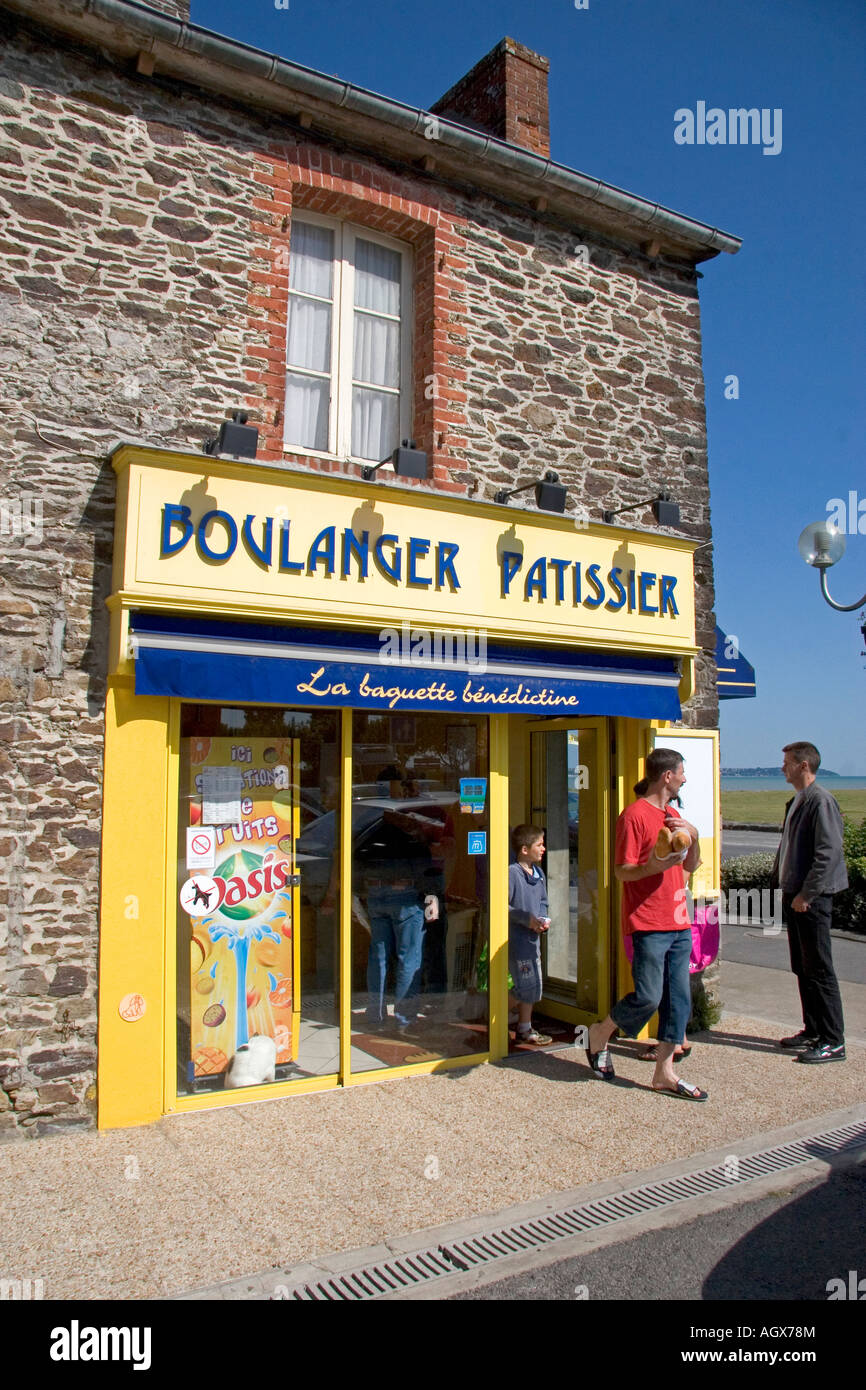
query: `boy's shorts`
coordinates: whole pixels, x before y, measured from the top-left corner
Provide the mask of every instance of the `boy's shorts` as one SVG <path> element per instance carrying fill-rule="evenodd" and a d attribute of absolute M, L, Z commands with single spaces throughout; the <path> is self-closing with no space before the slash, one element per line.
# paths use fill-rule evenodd
<path fill-rule="evenodd" d="M 540 935 L 525 928 L 512 926 L 509 935 L 509 968 L 514 984 L 513 994 L 520 1003 L 531 1004 L 539 1001 L 543 993 L 541 965 L 541 940 Z"/>

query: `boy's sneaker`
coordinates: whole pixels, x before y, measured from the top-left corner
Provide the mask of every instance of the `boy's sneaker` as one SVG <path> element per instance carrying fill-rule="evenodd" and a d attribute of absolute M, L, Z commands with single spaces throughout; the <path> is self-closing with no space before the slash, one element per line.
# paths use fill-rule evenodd
<path fill-rule="evenodd" d="M 547 1045 L 552 1042 L 552 1037 L 537 1031 L 533 1026 L 526 1030 L 517 1029 L 516 1034 L 516 1042 L 528 1042 L 540 1046 Z"/>

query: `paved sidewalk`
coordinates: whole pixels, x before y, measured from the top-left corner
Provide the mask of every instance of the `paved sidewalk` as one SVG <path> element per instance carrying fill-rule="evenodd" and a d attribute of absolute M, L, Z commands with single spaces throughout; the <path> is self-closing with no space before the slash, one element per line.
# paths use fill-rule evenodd
<path fill-rule="evenodd" d="M 726 960 L 722 964 L 723 973 L 722 990 L 727 1012 L 741 1014 L 747 1011 L 749 1016 L 778 1024 L 782 1036 L 786 1032 L 798 1032 L 803 1025 L 796 979 L 790 970 L 748 965 Z M 866 985 L 840 980 L 847 1045 L 866 1044 Z M 866 955 L 866 944 L 856 947 Z"/>
<path fill-rule="evenodd" d="M 157 1299 L 278 1266 L 291 1267 L 326 1253 L 375 1245 L 386 1239 L 643 1170 L 859 1103 L 866 1087 L 866 1049 L 852 1047 L 846 1064 L 801 1067 L 775 1046 L 776 1026 L 728 1014 L 715 1031 L 699 1039 L 682 1072 L 710 1090 L 710 1102 L 699 1106 L 651 1092 L 652 1065 L 638 1061 L 636 1044 L 614 1045 L 619 1081 L 611 1085 L 593 1079 L 577 1049 L 468 1069 L 173 1117 L 134 1130 L 77 1133 L 0 1146 L 0 1212 L 4 1245 L 1 1274 L 4 1279 L 43 1278 L 45 1298 Z"/>

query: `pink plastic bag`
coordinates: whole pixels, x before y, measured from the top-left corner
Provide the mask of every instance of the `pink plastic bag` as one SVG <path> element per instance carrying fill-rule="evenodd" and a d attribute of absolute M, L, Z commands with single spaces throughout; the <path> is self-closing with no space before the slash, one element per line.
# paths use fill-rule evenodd
<path fill-rule="evenodd" d="M 707 968 L 718 956 L 720 942 L 719 911 L 718 904 L 714 903 L 696 909 L 692 926 L 692 947 L 689 965 L 690 973 L 697 973 Z M 624 937 L 624 951 L 630 963 L 633 959 L 633 951 L 632 936 L 628 935 Z"/>
<path fill-rule="evenodd" d="M 719 911 L 719 903 L 713 903 L 704 907 L 696 908 L 692 928 L 692 948 L 689 968 L 691 973 L 697 973 L 707 968 L 718 957 L 720 942 Z"/>

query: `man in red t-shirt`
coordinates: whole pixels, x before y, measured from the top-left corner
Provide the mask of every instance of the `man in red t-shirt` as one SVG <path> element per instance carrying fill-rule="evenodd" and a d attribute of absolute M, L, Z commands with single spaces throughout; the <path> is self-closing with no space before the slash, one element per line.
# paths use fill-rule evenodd
<path fill-rule="evenodd" d="M 590 1066 L 600 1079 L 611 1080 L 615 1075 L 608 1044 L 618 1027 L 628 1037 L 635 1037 L 654 1013 L 659 1012 L 658 1047 L 653 1089 L 695 1101 L 707 1100 L 707 1093 L 679 1079 L 673 1067 L 674 1048 L 682 1042 L 691 1009 L 689 966 L 692 937 L 685 910 L 685 880 L 701 863 L 697 828 L 668 811 L 669 805 L 686 782 L 681 754 L 672 749 L 656 748 L 646 759 L 646 777 L 634 787 L 639 799 L 622 812 L 616 826 L 615 875 L 623 884 L 622 907 L 624 933 L 633 937 L 633 991 L 618 1001 L 605 1020 L 590 1026 L 587 1053 Z M 663 825 L 672 831 L 685 830 L 691 838 L 691 847 L 659 859 L 654 850 Z"/>

